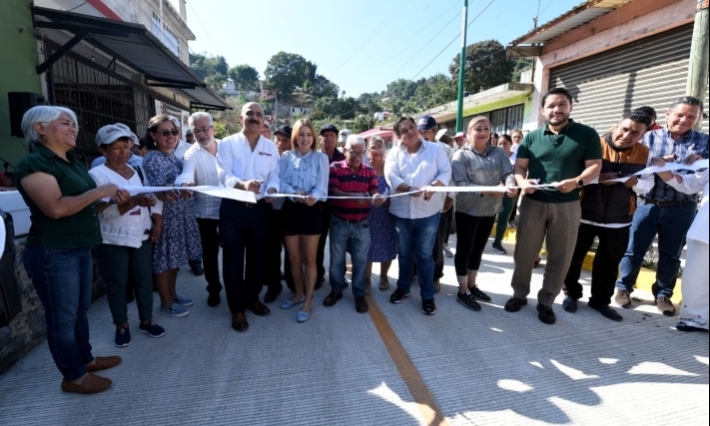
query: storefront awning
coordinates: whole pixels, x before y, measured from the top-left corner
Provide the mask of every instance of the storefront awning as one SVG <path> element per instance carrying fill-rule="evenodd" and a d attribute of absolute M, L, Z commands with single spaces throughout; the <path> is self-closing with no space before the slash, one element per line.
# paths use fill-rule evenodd
<path fill-rule="evenodd" d="M 147 87 L 163 87 L 187 97 L 190 101 L 190 107 L 224 110 L 232 107 L 213 91 L 184 63 L 147 29 L 142 25 L 122 22 L 79 14 L 31 6 L 35 28 L 44 28 L 48 31 L 59 30 L 71 32 L 75 36 L 37 67 L 38 74 L 45 72 L 53 63 L 80 43 L 86 41 L 110 56 L 145 76 Z"/>

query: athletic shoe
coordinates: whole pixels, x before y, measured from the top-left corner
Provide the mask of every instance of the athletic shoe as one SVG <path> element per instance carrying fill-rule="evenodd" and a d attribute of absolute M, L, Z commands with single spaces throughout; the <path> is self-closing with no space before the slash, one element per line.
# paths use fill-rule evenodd
<path fill-rule="evenodd" d="M 159 310 L 160 313 L 168 316 L 177 317 L 181 317 L 185 316 L 189 314 L 189 310 L 186 309 L 180 305 L 175 303 L 169 308 L 165 308 L 161 306 Z"/>
<path fill-rule="evenodd" d="M 490 302 L 491 298 L 486 294 L 482 291 L 480 289 L 477 285 L 473 287 L 469 287 L 469 290 L 473 298 L 474 298 L 480 301 L 486 302 Z"/>
<path fill-rule="evenodd" d="M 398 304 L 402 302 L 403 300 L 411 295 L 411 293 L 406 293 L 402 290 L 398 288 L 397 288 L 391 296 L 390 298 L 390 302 L 394 304 Z"/>
<path fill-rule="evenodd" d="M 173 302 L 183 307 L 188 307 L 194 304 L 194 302 L 192 299 L 178 295 L 177 294 Z"/>
<path fill-rule="evenodd" d="M 429 299 L 431 300 L 423 300 L 422 305 L 422 312 L 426 315 L 430 316 L 435 314 L 436 312 L 436 308 L 434 299 Z"/>
<path fill-rule="evenodd" d="M 466 293 L 457 292 L 457 302 L 461 304 L 468 309 L 475 311 L 480 311 L 481 307 L 472 296 L 470 292 L 467 291 Z"/>
<path fill-rule="evenodd" d="M 450 258 L 454 257 L 454 255 L 447 244 L 443 246 L 443 252 L 445 256 L 446 257 Z"/>
<path fill-rule="evenodd" d="M 141 324 L 139 327 L 139 331 L 143 333 L 147 334 L 151 337 L 157 338 L 161 337 L 165 335 L 165 329 L 154 322 L 152 320 L 149 324 L 145 325 Z"/>
<path fill-rule="evenodd" d="M 491 247 L 493 251 L 499 254 L 505 255 L 507 252 L 505 248 L 503 247 L 501 243 L 496 243 L 494 242 Z"/>
<path fill-rule="evenodd" d="M 130 332 L 128 328 L 122 328 L 115 331 L 115 345 L 120 348 L 126 347 L 131 344 L 131 339 Z"/>

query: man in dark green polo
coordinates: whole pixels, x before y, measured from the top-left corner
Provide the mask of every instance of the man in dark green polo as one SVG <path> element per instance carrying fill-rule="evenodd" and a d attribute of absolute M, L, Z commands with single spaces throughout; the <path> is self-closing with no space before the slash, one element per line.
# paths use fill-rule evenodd
<path fill-rule="evenodd" d="M 551 307 L 560 291 L 575 247 L 581 212 L 579 197 L 581 188 L 597 178 L 601 170 L 602 156 L 600 138 L 594 129 L 575 122 L 569 118 L 573 105 L 572 97 L 565 88 L 554 88 L 542 97 L 541 112 L 546 120 L 545 125 L 527 135 L 519 147 L 514 169 L 515 179 L 525 195 L 521 203 L 514 258 L 515 268 L 511 284 L 515 294 L 506 302 L 505 311 L 517 312 L 526 304 L 535 259 L 545 241 L 548 255 L 545 269 L 542 289 L 538 293 L 538 317 L 544 324 L 554 324 L 555 315 Z M 554 186 L 539 189 L 532 186 L 551 184 Z"/>

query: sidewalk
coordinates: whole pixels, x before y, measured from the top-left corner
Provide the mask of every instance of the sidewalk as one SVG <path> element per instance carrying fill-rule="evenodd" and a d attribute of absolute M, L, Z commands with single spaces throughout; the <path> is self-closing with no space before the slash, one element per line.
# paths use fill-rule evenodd
<path fill-rule="evenodd" d="M 375 276 L 369 314 L 357 314 L 350 291 L 331 309 L 321 305 L 330 288 L 326 283 L 316 294 L 312 319 L 302 325 L 295 322 L 296 310 L 279 310 L 279 305 L 289 292 L 285 290 L 271 307 L 273 313 L 264 319 L 248 314 L 250 329 L 244 334 L 232 331 L 225 296 L 219 308 L 207 307 L 204 277 L 195 277 L 184 267 L 178 279 L 178 291 L 197 300 L 187 318 L 170 318 L 158 315 L 154 319 L 168 330 L 165 337 L 155 340 L 137 332 L 136 304 L 128 305 L 134 343 L 120 350 L 113 345 L 114 330 L 105 297 L 95 301 L 90 310 L 91 341 L 96 355 L 118 354 L 124 358 L 120 366 L 100 373 L 114 380 L 110 391 L 86 397 L 60 392 L 61 379 L 44 342 L 0 378 L 0 425 L 64 424 L 69 425 L 138 425 L 179 424 L 280 425 L 293 424 L 364 425 L 479 424 L 709 424 L 709 349 L 707 333 L 682 334 L 673 328 L 678 319 L 661 316 L 653 305 L 651 295 L 637 290 L 634 310 L 619 310 L 626 320 L 617 325 L 581 304 L 577 314 L 563 312 L 560 295 L 555 306 L 557 324 L 547 327 L 536 319 L 535 296 L 541 285 L 543 266 L 535 271 L 528 307 L 510 315 L 501 308 L 511 293 L 512 256 L 493 255 L 487 248 L 478 282 L 494 300 L 479 312 L 468 311 L 455 301 L 456 283 L 452 259 L 447 259 L 435 317 L 423 316 L 416 285 L 411 298 L 396 306 L 387 302 L 391 291 L 379 292 Z M 396 261 L 389 274 L 393 284 L 397 273 Z M 585 273 L 586 294 L 590 277 Z"/>

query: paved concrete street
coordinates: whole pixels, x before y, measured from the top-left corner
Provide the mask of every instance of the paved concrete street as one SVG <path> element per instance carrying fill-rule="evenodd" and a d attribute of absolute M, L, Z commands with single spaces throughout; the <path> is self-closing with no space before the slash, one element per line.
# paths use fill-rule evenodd
<path fill-rule="evenodd" d="M 709 350 L 707 333 L 682 334 L 673 328 L 678 319 L 659 315 L 649 294 L 636 293 L 635 309 L 620 311 L 626 320 L 617 325 L 581 303 L 577 314 L 563 312 L 559 295 L 555 308 L 557 324 L 544 326 L 536 317 L 535 296 L 541 285 L 543 267 L 535 270 L 529 304 L 516 314 L 504 312 L 503 305 L 511 293 L 512 256 L 495 255 L 487 250 L 479 280 L 480 287 L 494 299 L 479 312 L 468 311 L 455 301 L 456 283 L 452 259 L 447 259 L 442 291 L 437 297 L 438 314 L 428 318 L 421 313 L 417 286 L 411 297 L 398 306 L 388 302 L 391 291 L 380 292 L 374 279 L 369 315 L 356 313 L 350 292 L 331 309 L 321 305 L 330 288 L 326 283 L 316 294 L 313 317 L 303 325 L 296 322 L 297 308 L 285 311 L 278 308 L 288 289 L 271 306 L 272 314 L 264 319 L 248 314 L 250 329 L 244 334 L 232 331 L 225 296 L 219 308 L 207 307 L 204 277 L 194 277 L 185 266 L 179 275 L 178 292 L 197 300 L 186 318 L 167 318 L 156 313 L 155 320 L 168 330 L 162 339 L 152 339 L 136 331 L 138 323 L 135 303 L 128 306 L 134 342 L 122 350 L 113 345 L 114 329 L 105 296 L 94 303 L 89 311 L 94 355 L 122 355 L 122 365 L 99 373 L 114 380 L 111 390 L 89 397 L 60 392 L 61 377 L 44 342 L 0 378 L 0 425 L 154 425 L 163 424 L 288 425 L 546 424 L 645 424 L 708 425 L 709 415 Z M 396 261 L 389 275 L 393 285 L 397 272 Z"/>

